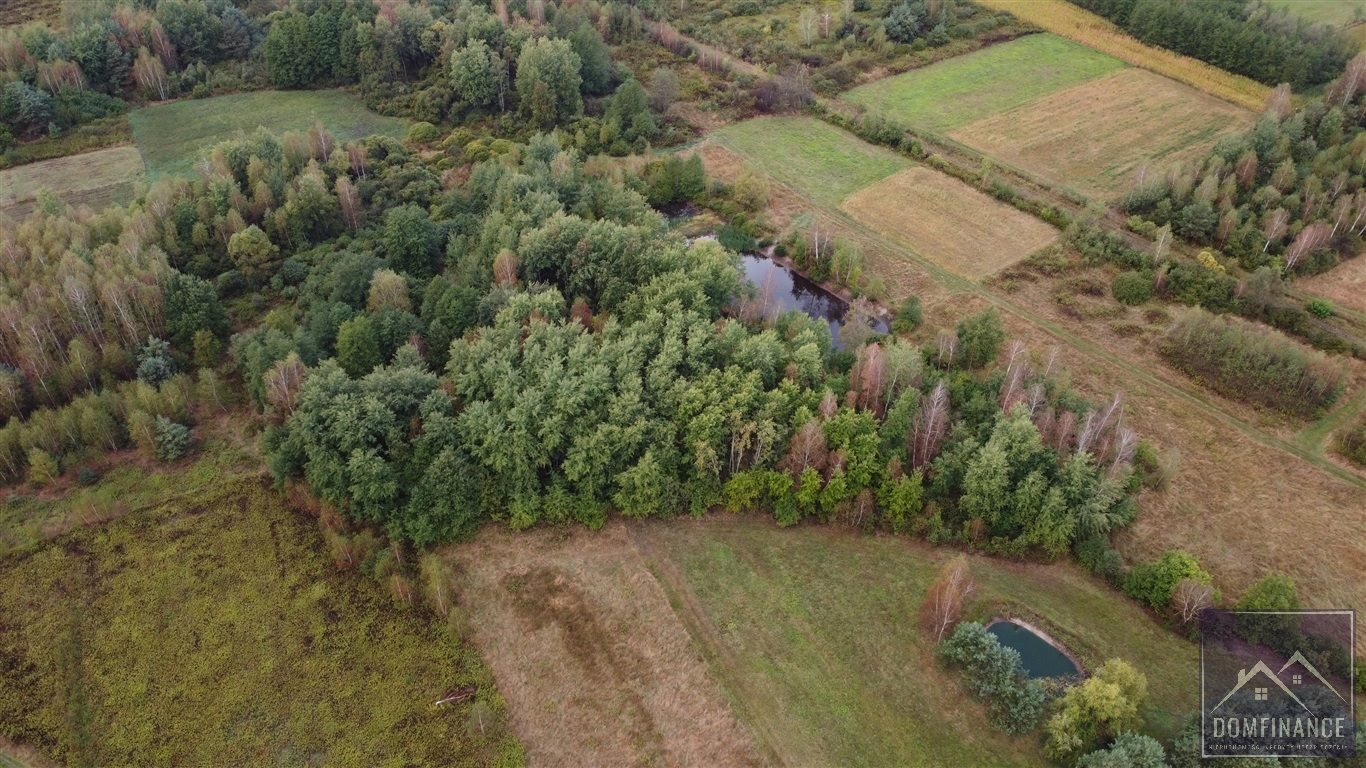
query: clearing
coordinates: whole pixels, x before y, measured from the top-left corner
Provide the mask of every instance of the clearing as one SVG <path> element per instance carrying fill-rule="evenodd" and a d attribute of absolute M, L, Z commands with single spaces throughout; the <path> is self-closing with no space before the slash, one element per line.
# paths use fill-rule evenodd
<path fill-rule="evenodd" d="M 1062 186 L 1069 186 L 1088 194 L 1112 196 L 1131 189 L 1141 168 L 1159 173 L 1175 161 L 1204 155 L 1221 136 L 1246 129 L 1254 115 L 1171 80 L 1141 69 L 1125 69 L 1089 82 L 1059 91 L 1018 108 L 981 119 L 949 133 L 951 137 L 1014 166 L 1018 166 Z"/>
<path fill-rule="evenodd" d="M 110 204 L 127 202 L 133 195 L 136 187 L 143 177 L 142 159 L 137 149 L 129 145 L 37 162 L 0 171 L 0 216 L 7 216 L 18 222 L 35 208 L 38 193 L 45 189 L 55 193 L 64 203 L 74 206 L 86 205 L 98 209 Z"/>
<path fill-rule="evenodd" d="M 980 0 L 979 4 L 992 9 L 1006 11 L 1023 20 L 1134 65 L 1177 80 L 1204 92 L 1247 109 L 1259 112 L 1263 109 L 1271 89 L 1267 86 L 1245 77 L 1226 72 L 1202 61 L 1143 43 L 1129 35 L 1107 20 L 1065 0 Z"/>
<path fill-rule="evenodd" d="M 175 495 L 162 492 L 162 503 L 97 526 L 82 527 L 0 561 L 0 655 L 8 672 L 0 678 L 0 733 L 67 765 L 269 765 L 489 764 L 520 749 L 499 724 L 501 701 L 481 660 L 428 614 L 399 604 L 370 577 L 338 572 L 313 520 L 294 511 L 256 476 L 225 478 L 219 471 L 185 473 Z M 438 708 L 432 705 L 448 691 L 472 683 L 478 686 L 477 700 Z"/>
<path fill-rule="evenodd" d="M 1334 26 L 1347 26 L 1357 21 L 1366 19 L 1366 0 L 1268 0 L 1268 5 L 1291 11 L 1294 15 L 1311 22 L 1328 24 Z"/>
<path fill-rule="evenodd" d="M 1366 313 L 1366 259 L 1359 255 L 1354 258 L 1346 260 L 1324 273 L 1305 279 L 1296 280 L 1295 287 L 1307 293 L 1328 299 L 1336 305 L 1359 312 Z"/>
<path fill-rule="evenodd" d="M 167 174 L 188 175 L 205 149 L 217 143 L 262 127 L 278 135 L 288 131 L 303 131 L 320 122 L 339 140 L 348 141 L 376 134 L 403 139 L 408 123 L 402 119 L 382 116 L 370 111 L 358 96 L 344 91 L 261 91 L 194 100 L 182 100 L 136 110 L 130 115 L 135 140 L 146 164 L 148 177 L 153 180 Z"/>
<path fill-rule="evenodd" d="M 758 170 L 824 204 L 835 206 L 848 195 L 910 166 L 911 161 L 892 151 L 866 143 L 850 134 L 815 118 L 805 117 L 762 117 L 730 125 L 708 135 L 708 140 L 716 142 L 742 156 Z"/>
<path fill-rule="evenodd" d="M 1045 762 L 1035 736 L 1015 739 L 980 725 L 984 711 L 933 658 L 933 644 L 916 625 L 916 612 L 939 565 L 955 552 L 900 537 L 866 535 L 824 525 L 781 529 L 764 517 L 711 515 L 700 519 L 613 521 L 603 531 L 486 529 L 472 542 L 446 550 L 474 633 L 508 702 L 511 721 L 532 762 L 543 765 L 575 765 L 575 750 L 592 749 L 608 764 L 728 765 L 1037 765 Z M 1195 706 L 1196 648 L 1155 624 L 1131 601 L 1070 565 L 1015 564 L 975 556 L 971 564 L 980 589 L 971 614 L 978 619 L 1007 612 L 1037 623 L 1068 645 L 1089 668 L 1115 655 L 1132 661 L 1149 676 L 1152 699 L 1146 715 L 1154 732 L 1169 736 Z"/>
<path fill-rule="evenodd" d="M 840 207 L 863 224 L 890 236 L 902 239 L 915 251 L 958 274 L 976 280 L 1016 262 L 1055 240 L 1059 232 L 1052 226 L 993 198 L 956 179 L 929 168 L 919 166 L 908 169 L 862 189 L 845 199 Z"/>
<path fill-rule="evenodd" d="M 961 126 L 983 117 L 1019 106 L 1057 90 L 1093 79 L 1125 66 L 1123 62 L 1052 34 L 1034 34 L 858 87 L 843 95 L 844 99 L 867 107 L 903 124 L 941 131 Z"/>
<path fill-rule="evenodd" d="M 526 746 L 528 759 L 539 766 L 578 766 L 589 753 L 602 765 L 745 766 L 764 763 L 747 729 L 737 719 L 620 521 L 598 532 L 543 528 L 520 532 L 488 525 L 474 541 L 445 550 L 460 605 L 477 644 L 488 660 L 508 705 L 512 726 Z"/>

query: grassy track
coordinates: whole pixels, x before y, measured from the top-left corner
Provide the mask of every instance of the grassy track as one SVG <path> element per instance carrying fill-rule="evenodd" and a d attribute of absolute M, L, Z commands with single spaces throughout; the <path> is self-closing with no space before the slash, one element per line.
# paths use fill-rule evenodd
<path fill-rule="evenodd" d="M 825 205 L 836 206 L 846 196 L 909 166 L 910 161 L 892 151 L 853 139 L 846 133 L 821 121 L 805 117 L 774 117 L 755 119 L 729 125 L 709 135 L 710 140 L 718 141 L 754 162 L 759 170 Z"/>
<path fill-rule="evenodd" d="M 916 626 L 915 614 L 939 565 L 954 553 L 897 537 L 874 537 L 828 527 L 804 527 L 780 531 L 764 519 L 713 517 L 698 521 L 649 522 L 632 527 L 637 546 L 742 715 L 782 763 L 793 765 L 1040 765 L 1046 762 L 1034 737 L 1010 738 L 983 725 L 980 707 L 957 689 L 957 680 L 935 662 L 932 642 Z M 1006 611 L 1039 622 L 1074 651 L 1089 668 L 1115 655 L 1130 660 L 1149 677 L 1152 702 L 1145 715 L 1153 732 L 1169 737 L 1195 705 L 1196 654 L 1193 646 L 1156 625 L 1131 602 L 1070 566 L 1021 565 L 974 557 L 972 567 L 979 589 L 970 613 L 981 620 Z"/>
<path fill-rule="evenodd" d="M 1124 62 L 1052 34 L 1035 34 L 871 83 L 849 91 L 842 97 L 908 125 L 943 131 L 961 126 L 987 115 L 1007 110 L 1066 87 L 1090 80 L 1125 66 Z"/>
<path fill-rule="evenodd" d="M 1259 111 L 1264 107 L 1270 88 L 1248 78 L 1226 72 L 1201 61 L 1142 43 L 1103 18 L 1064 0 L 981 0 L 980 4 L 992 9 L 1006 11 L 1023 20 L 1134 65 L 1180 81 L 1212 95 L 1248 109 Z"/>
<path fill-rule="evenodd" d="M 358 96 L 342 91 L 265 91 L 230 95 L 200 100 L 184 100 L 133 111 L 131 116 L 134 138 L 146 164 L 148 177 L 154 179 L 166 174 L 187 175 L 205 150 L 220 141 L 263 127 L 275 133 L 306 130 L 319 121 L 341 140 L 350 140 L 374 134 L 382 134 L 401 139 L 407 126 L 404 120 L 378 115 L 367 109 Z"/>

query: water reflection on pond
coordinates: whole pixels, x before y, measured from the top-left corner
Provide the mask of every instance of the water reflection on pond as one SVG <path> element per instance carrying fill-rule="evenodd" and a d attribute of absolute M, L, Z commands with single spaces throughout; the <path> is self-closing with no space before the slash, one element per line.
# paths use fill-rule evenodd
<path fill-rule="evenodd" d="M 848 302 L 762 253 L 742 253 L 742 264 L 746 277 L 757 289 L 759 302 L 763 303 L 762 311 L 767 315 L 792 310 L 798 310 L 813 318 L 825 320 L 829 325 L 836 350 L 842 348 L 839 337 L 839 331 L 849 307 Z M 884 318 L 872 318 L 871 328 L 878 333 L 887 333 L 890 327 Z"/>
<path fill-rule="evenodd" d="M 996 636 L 1000 643 L 1019 652 L 1022 664 L 1028 675 L 1033 678 L 1060 677 L 1075 677 L 1079 675 L 1079 668 L 1067 655 L 1029 628 L 1008 620 L 999 620 L 988 625 L 987 631 Z"/>

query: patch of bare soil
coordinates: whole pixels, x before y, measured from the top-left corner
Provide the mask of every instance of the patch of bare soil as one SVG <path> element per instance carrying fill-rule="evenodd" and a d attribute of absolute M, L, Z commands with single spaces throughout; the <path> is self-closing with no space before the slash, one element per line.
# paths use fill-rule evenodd
<path fill-rule="evenodd" d="M 445 554 L 473 640 L 489 663 L 508 706 L 511 722 L 533 766 L 756 766 L 764 764 L 746 727 L 737 719 L 688 634 L 619 520 L 596 532 L 543 529 L 516 533 L 488 527 L 472 542 L 447 549 Z"/>

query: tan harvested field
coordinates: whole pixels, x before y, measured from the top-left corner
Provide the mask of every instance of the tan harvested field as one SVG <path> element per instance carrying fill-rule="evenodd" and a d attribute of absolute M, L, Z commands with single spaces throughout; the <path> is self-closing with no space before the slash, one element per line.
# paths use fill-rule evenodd
<path fill-rule="evenodd" d="M 1296 287 L 1312 295 L 1323 297 L 1340 306 L 1360 312 L 1366 313 L 1366 257 L 1360 255 L 1342 263 L 1322 274 L 1296 282 Z"/>
<path fill-rule="evenodd" d="M 1253 122 L 1253 114 L 1167 78 L 1139 69 L 1127 69 L 1054 93 L 1016 109 L 986 117 L 952 132 L 950 136 L 987 154 L 1084 193 L 1111 196 L 1129 190 L 1142 167 L 1159 173 L 1174 162 L 1203 156 L 1221 136 L 1246 129 Z"/>
<path fill-rule="evenodd" d="M 487 527 L 473 542 L 446 550 L 460 604 L 465 607 L 474 640 L 492 668 L 500 692 L 507 700 L 513 729 L 525 745 L 530 765 L 578 767 L 589 754 L 597 765 L 629 766 L 640 765 L 720 767 L 766 765 L 746 728 L 736 718 L 716 681 L 619 521 L 597 532 L 542 529 L 517 533 Z"/>
<path fill-rule="evenodd" d="M 1058 232 L 1051 226 L 987 195 L 950 176 L 925 167 L 913 167 L 859 190 L 844 200 L 840 206 L 857 220 L 887 235 L 904 240 L 914 250 L 953 272 L 972 279 L 979 279 L 1020 260 L 1056 239 Z"/>
<path fill-rule="evenodd" d="M 1259 111 L 1264 107 L 1271 88 L 1248 78 L 1227 72 L 1207 63 L 1164 49 L 1144 44 L 1105 19 L 1065 0 L 979 0 L 979 4 L 997 10 L 1002 10 L 1055 34 L 1068 38 L 1131 64 L 1174 79 L 1214 96 L 1247 109 Z"/>
<path fill-rule="evenodd" d="M 63 202 L 73 206 L 84 205 L 97 209 L 110 204 L 127 202 L 132 196 L 137 183 L 143 179 L 143 163 L 137 148 L 128 145 L 43 161 L 0 171 L 0 214 L 17 220 L 27 215 L 34 207 L 38 193 L 45 189 L 56 193 Z"/>

